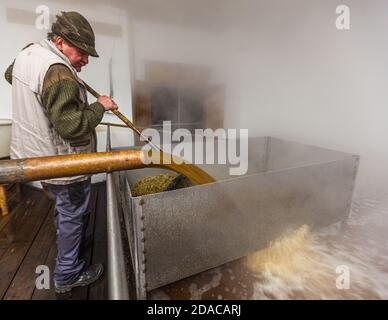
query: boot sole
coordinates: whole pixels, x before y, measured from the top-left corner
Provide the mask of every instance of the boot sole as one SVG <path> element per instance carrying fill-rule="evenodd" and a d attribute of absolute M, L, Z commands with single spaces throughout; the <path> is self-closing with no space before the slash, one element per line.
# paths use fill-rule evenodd
<path fill-rule="evenodd" d="M 100 273 L 94 278 L 84 283 L 80 284 L 70 285 L 69 287 L 63 288 L 59 288 L 55 287 L 55 293 L 60 294 L 68 293 L 69 292 L 74 288 L 78 287 L 82 287 L 87 286 L 91 284 L 99 279 L 103 273 L 104 269 L 102 269 Z"/>

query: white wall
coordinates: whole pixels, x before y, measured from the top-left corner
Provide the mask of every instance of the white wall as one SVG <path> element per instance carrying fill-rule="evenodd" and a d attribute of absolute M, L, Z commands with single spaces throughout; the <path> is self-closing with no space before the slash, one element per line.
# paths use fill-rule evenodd
<path fill-rule="evenodd" d="M 1 74 L 3 74 L 5 70 L 24 46 L 32 42 L 37 42 L 45 38 L 48 30 L 38 30 L 35 26 L 35 17 L 40 16 L 35 11 L 38 6 L 45 5 L 49 7 L 51 16 L 50 27 L 53 21 L 53 17 L 61 11 L 77 11 L 84 15 L 91 23 L 94 28 L 96 24 L 107 24 L 113 26 L 113 32 L 106 32 L 95 27 L 96 39 L 96 47 L 100 56 L 98 59 L 90 57 L 88 66 L 80 73 L 80 77 L 101 94 L 109 94 L 109 60 L 112 59 L 114 99 L 119 106 L 121 111 L 131 119 L 132 113 L 132 102 L 130 56 L 127 13 L 117 1 L 107 2 L 98 4 L 94 1 L 83 1 L 78 3 L 74 1 L 46 1 L 22 0 L 15 1 L 7 0 L 0 0 L 0 19 L 1 37 L 3 45 L 0 55 Z M 0 85 L 0 90 L 2 97 L 0 112 L 0 118 L 11 118 L 12 110 L 11 88 L 1 75 Z M 133 136 L 129 133 L 123 134 L 121 129 L 112 128 L 112 136 L 115 146 L 133 145 Z M 101 126 L 97 128 L 98 138 L 98 149 L 104 152 L 106 145 L 106 128 Z M 112 114 L 106 113 L 103 121 L 119 123 L 121 122 Z M 21 17 L 16 19 L 11 17 L 10 11 L 15 12 L 16 9 Z M 95 182 L 104 179 L 104 175 L 99 175 L 94 178 Z M 89 94 L 89 102 L 96 100 Z M 34 15 L 30 20 L 29 15 Z"/>
<path fill-rule="evenodd" d="M 385 163 L 388 158 L 388 127 L 385 120 L 388 115 L 388 96 L 385 87 L 388 82 L 388 62 L 387 58 L 388 42 L 384 39 L 388 29 L 388 1 L 341 1 L 351 8 L 351 29 L 347 31 L 338 31 L 335 27 L 335 11 L 338 1 L 290 1 L 293 5 L 280 1 L 275 1 L 271 6 L 257 13 L 257 20 L 261 22 L 251 33 L 236 42 L 234 48 L 250 48 L 244 52 L 234 51 L 238 65 L 235 69 L 235 83 L 240 101 L 228 114 L 233 114 L 228 126 L 247 127 L 252 135 L 271 135 L 358 154 L 362 156 L 360 177 L 364 182 L 375 183 L 378 178 L 383 184 L 388 177 Z"/>
<path fill-rule="evenodd" d="M 106 33 L 96 31 L 96 45 L 100 58 L 90 57 L 88 66 L 80 73 L 80 77 L 102 94 L 109 94 L 109 60 L 113 58 L 113 76 L 114 98 L 120 107 L 122 112 L 130 117 L 132 113 L 131 97 L 130 56 L 128 37 L 128 22 L 126 10 L 124 10 L 114 2 L 106 2 L 106 4 L 90 5 L 95 2 L 83 1 L 79 3 L 71 1 L 46 1 L 22 0 L 16 1 L 0 0 L 0 15 L 1 37 L 4 45 L 0 53 L 0 64 L 2 73 L 26 44 L 39 41 L 46 37 L 48 30 L 37 30 L 33 20 L 28 20 L 24 23 L 9 18 L 8 12 L 15 9 L 39 16 L 35 11 L 38 6 L 47 5 L 50 10 L 51 17 L 62 11 L 78 11 L 86 17 L 92 23 L 103 23 L 113 25 L 119 32 L 115 35 L 110 35 Z M 0 91 L 2 95 L 2 108 L 0 108 L 0 118 L 10 118 L 12 110 L 11 89 L 8 83 L 2 78 L 0 82 Z M 117 145 L 127 145 L 133 143 L 127 134 L 123 139 L 118 140 Z M 106 114 L 103 121 L 120 122 L 113 114 Z M 93 97 L 89 95 L 89 101 L 95 101 Z M 105 141 L 101 141 L 105 145 Z"/>
<path fill-rule="evenodd" d="M 237 47 L 251 48 L 243 53 L 234 51 L 236 56 L 245 57 L 234 61 L 240 64 L 235 70 L 235 81 L 240 101 L 229 113 L 234 115 L 229 122 L 229 126 L 248 127 L 252 135 L 270 135 L 340 150 L 362 155 L 359 179 L 362 185 L 370 186 L 387 185 L 388 171 L 386 164 L 388 160 L 388 37 L 388 2 L 383 0 L 371 1 L 290 1 L 287 6 L 284 1 L 276 1 L 268 8 L 257 13 L 257 20 L 261 22 Z M 340 31 L 335 28 L 335 9 L 338 4 L 347 4 L 351 11 L 351 29 L 347 31 Z"/>
<path fill-rule="evenodd" d="M 108 93 L 108 62 L 113 50 L 114 61 L 115 97 L 125 115 L 131 116 L 131 78 L 144 79 L 144 61 L 151 60 L 208 65 L 214 68 L 214 83 L 224 83 L 227 89 L 226 102 L 225 125 L 230 128 L 248 128 L 251 135 L 269 135 L 349 152 L 361 155 L 360 181 L 368 185 L 383 185 L 388 183 L 388 126 L 386 122 L 388 114 L 388 0 L 363 1 L 359 0 L 222 0 L 216 1 L 196 0 L 138 0 L 109 2 L 98 0 L 94 6 L 87 0 L 78 5 L 76 1 L 51 1 L 47 4 L 55 10 L 79 10 L 94 20 L 119 24 L 124 32 L 120 39 L 97 34 L 97 46 L 102 58 L 92 60 L 88 69 L 82 76 L 100 91 Z M 26 43 L 39 40 L 44 34 L 29 26 L 7 22 L 5 18 L 5 7 L 16 7 L 33 11 L 41 1 L 20 1 L 0 0 L 0 17 L 2 37 L 7 45 L 0 51 L 0 62 L 4 69 Z M 335 29 L 336 5 L 347 4 L 351 11 L 351 28 L 348 32 Z M 4 81 L 0 81 L 2 99 L 1 118 L 10 116 L 10 88 Z M 131 134 L 122 129 L 113 129 L 113 143 L 119 145 L 131 144 Z M 105 146 L 105 140 L 100 138 L 101 148 Z M 111 120 L 116 119 L 111 115 L 106 116 Z"/>

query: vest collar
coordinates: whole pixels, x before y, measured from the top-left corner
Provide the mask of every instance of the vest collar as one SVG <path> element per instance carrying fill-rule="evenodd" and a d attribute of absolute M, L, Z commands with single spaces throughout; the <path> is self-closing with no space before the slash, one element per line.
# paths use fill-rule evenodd
<path fill-rule="evenodd" d="M 61 58 L 71 70 L 74 75 L 78 78 L 77 72 L 73 66 L 71 64 L 70 60 L 55 46 L 53 42 L 47 39 L 45 39 L 40 42 L 40 44 L 41 46 L 47 49 Z"/>

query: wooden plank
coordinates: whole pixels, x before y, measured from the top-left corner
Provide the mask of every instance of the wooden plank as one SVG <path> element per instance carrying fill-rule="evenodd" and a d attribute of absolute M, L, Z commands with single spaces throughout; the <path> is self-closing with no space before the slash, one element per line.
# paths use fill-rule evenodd
<path fill-rule="evenodd" d="M 20 198 L 18 202 L 13 206 L 11 206 L 10 210 L 11 210 L 10 214 L 6 216 L 1 216 L 0 214 L 0 231 L 4 228 L 7 223 L 12 219 L 15 219 L 16 217 L 17 212 L 19 212 L 19 207 L 25 205 L 26 199 L 29 199 L 36 190 L 34 190 L 28 187 L 24 187 L 23 189 L 24 195 L 23 193 L 23 198 Z M 19 191 L 20 196 L 21 195 L 21 191 Z M 20 185 L 19 184 L 19 189 L 21 189 Z"/>
<path fill-rule="evenodd" d="M 7 279 L 11 278 L 6 286 L 8 289 L 4 294 L 4 299 L 26 299 L 39 300 L 68 299 L 85 299 L 89 296 L 93 299 L 106 299 L 106 287 L 104 279 L 99 281 L 88 288 L 75 288 L 70 294 L 60 295 L 55 294 L 53 282 L 53 273 L 55 266 L 55 261 L 57 253 L 53 212 L 53 205 L 50 201 L 51 207 L 47 207 L 47 211 L 51 211 L 44 218 L 36 232 L 33 238 L 34 242 L 30 244 L 29 250 L 23 256 L 21 248 L 12 252 L 19 258 L 11 261 L 12 266 L 18 261 L 16 268 L 8 268 L 9 271 L 14 271 L 15 275 L 9 275 Z M 106 199 L 105 184 L 100 184 L 92 186 L 91 209 L 91 213 L 86 233 L 90 238 L 95 232 L 97 241 L 84 252 L 83 257 L 88 263 L 103 263 L 106 267 Z M 34 234 L 31 230 L 36 228 L 37 222 L 32 226 L 27 227 L 31 220 L 40 220 L 35 211 L 42 212 L 43 203 L 48 202 L 40 191 L 28 190 L 25 200 L 23 205 L 19 205 L 14 214 L 10 216 L 12 221 L 11 225 L 5 224 L 4 226 L 3 235 L 17 228 L 19 236 L 13 239 L 12 243 L 16 243 L 20 246 L 25 246 L 29 238 L 25 234 Z M 50 290 L 38 290 L 34 287 L 36 278 L 35 269 L 37 265 L 48 265 L 50 272 Z M 10 261 L 10 248 L 7 248 L 3 258 Z M 0 280 L 5 277 L 0 267 Z M 4 266 L 4 260 L 0 266 Z M 32 214 L 37 218 L 32 218 Z"/>
<path fill-rule="evenodd" d="M 53 215 L 53 203 L 51 203 L 50 212 L 45 219 L 44 223 L 18 271 L 5 295 L 4 300 L 29 300 L 34 292 L 35 286 L 35 280 L 38 275 L 35 272 L 37 266 L 44 265 L 49 253 L 48 249 L 55 240 L 55 229 Z"/>
<path fill-rule="evenodd" d="M 0 259 L 7 250 L 14 238 L 15 232 L 17 232 L 17 226 L 22 225 L 21 219 L 25 216 L 26 206 L 29 205 L 33 206 L 40 196 L 40 193 L 27 187 L 25 196 L 22 201 L 21 201 L 12 209 L 11 213 L 7 216 L 0 218 Z M 14 231 L 10 233 L 9 230 L 10 229 L 4 230 L 5 226 L 9 223 L 13 224 L 11 228 Z"/>
<path fill-rule="evenodd" d="M 32 210 L 34 206 L 38 202 L 40 198 L 40 193 L 33 192 L 27 197 L 26 197 L 13 213 L 13 215 L 9 217 L 8 223 L 4 226 L 0 232 L 0 261 L 3 256 L 8 250 L 9 248 L 15 241 L 16 236 L 19 232 L 21 226 L 27 223 L 26 219 L 29 215 L 28 212 Z"/>
<path fill-rule="evenodd" d="M 4 242 L 1 238 L 0 241 L 0 256 L 1 258 L 6 251 L 8 246 L 7 245 L 5 240 Z"/>
<path fill-rule="evenodd" d="M 18 269 L 47 215 L 50 207 L 50 202 L 47 198 L 40 196 L 40 200 L 39 198 L 36 205 L 34 201 L 27 203 L 22 217 L 14 219 L 19 223 L 8 223 L 2 231 L 12 238 L 9 246 L 0 259 L 0 297 L 2 299 L 10 283 L 14 277 Z"/>
<path fill-rule="evenodd" d="M 26 206 L 27 205 L 32 201 L 37 201 L 42 195 L 40 190 L 33 189 L 28 187 L 26 187 L 23 195 L 23 199 L 16 204 L 11 210 L 10 214 L 7 216 L 3 217 L 2 218 L 0 214 L 0 238 L 1 236 L 1 232 L 8 223 L 8 222 L 12 221 L 13 224 L 17 225 L 17 221 L 20 217 L 24 215 L 24 210 Z"/>
<path fill-rule="evenodd" d="M 98 188 L 97 204 L 94 231 L 94 238 L 91 264 L 102 263 L 104 264 L 105 271 L 101 279 L 94 283 L 89 286 L 89 291 L 88 300 L 100 300 L 107 299 L 107 278 L 106 274 L 107 262 L 107 237 L 106 230 L 107 226 L 106 215 L 106 185 L 101 183 Z"/>
<path fill-rule="evenodd" d="M 7 201 L 10 203 L 15 202 L 19 202 L 21 199 L 21 187 L 19 183 L 15 183 L 13 184 L 9 184 L 5 186 L 7 198 Z"/>
<path fill-rule="evenodd" d="M 11 210 L 11 214 L 10 214 L 6 216 L 0 216 L 0 232 L 10 220 L 12 212 Z"/>

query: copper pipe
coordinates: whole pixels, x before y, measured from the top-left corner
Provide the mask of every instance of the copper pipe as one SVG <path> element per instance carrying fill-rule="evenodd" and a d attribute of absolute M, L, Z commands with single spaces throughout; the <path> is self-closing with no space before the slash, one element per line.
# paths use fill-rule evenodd
<path fill-rule="evenodd" d="M 24 159 L 8 160 L 0 161 L 0 184 L 6 184 L 20 182 L 34 181 L 81 175 L 141 168 L 145 168 L 143 161 L 144 153 L 140 150 L 127 150 L 123 151 L 104 152 L 94 153 L 43 157 Z"/>
<path fill-rule="evenodd" d="M 0 161 L 0 185 L 19 182 L 38 181 L 42 180 L 93 174 L 105 172 L 119 171 L 149 167 L 157 167 L 171 170 L 184 175 L 190 179 L 193 183 L 198 184 L 212 183 L 216 180 L 197 166 L 186 163 L 181 163 L 177 161 L 178 159 L 170 155 L 157 153 L 153 156 L 160 161 L 152 162 L 153 158 L 151 151 L 145 152 L 142 150 L 123 150 L 121 151 L 103 152 L 54 156 L 20 159 Z M 163 163 L 163 157 L 171 158 L 170 160 Z"/>

